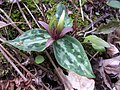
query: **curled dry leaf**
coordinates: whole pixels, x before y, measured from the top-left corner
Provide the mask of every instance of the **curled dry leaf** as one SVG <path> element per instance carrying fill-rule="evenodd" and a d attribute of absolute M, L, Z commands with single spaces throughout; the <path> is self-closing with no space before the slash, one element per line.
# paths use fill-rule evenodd
<path fill-rule="evenodd" d="M 110 77 L 109 75 L 112 75 L 118 78 L 117 79 L 119 81 L 115 82 L 115 84 L 113 82 L 112 85 L 115 85 L 116 90 L 120 90 L 120 56 L 118 56 L 110 59 L 106 59 L 102 61 L 103 67 L 104 68 L 104 71 L 106 73 L 106 75 Z M 111 82 L 108 82 L 106 84 Z M 103 77 L 103 78 L 105 78 Z M 105 79 L 104 79 L 105 80 Z"/>
<path fill-rule="evenodd" d="M 116 46 L 112 44 L 108 44 L 111 46 L 108 48 L 107 49 L 107 53 L 111 56 L 115 55 L 115 54 L 119 53 L 119 51 L 116 47 Z"/>
<path fill-rule="evenodd" d="M 92 79 L 88 79 L 87 77 L 81 76 L 71 71 L 69 71 L 68 74 L 68 76 L 66 76 L 69 81 L 72 85 L 73 88 L 79 90 L 94 90 L 95 85 L 95 81 Z"/>

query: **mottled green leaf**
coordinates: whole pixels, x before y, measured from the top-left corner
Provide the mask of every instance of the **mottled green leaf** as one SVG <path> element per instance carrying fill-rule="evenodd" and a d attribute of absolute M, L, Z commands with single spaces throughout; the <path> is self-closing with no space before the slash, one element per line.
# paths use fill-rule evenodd
<path fill-rule="evenodd" d="M 59 3 L 56 8 L 56 14 L 55 15 L 58 22 L 59 20 L 61 15 L 64 9 L 66 11 L 66 10 L 65 6 L 63 4 Z M 72 27 L 73 25 L 73 20 L 70 18 L 68 16 L 67 12 L 66 12 L 65 13 L 64 26 L 65 27 Z"/>
<path fill-rule="evenodd" d="M 60 39 L 55 42 L 54 41 L 53 48 L 55 56 L 56 59 L 59 64 L 64 68 L 75 72 L 80 75 L 87 76 L 85 77 L 93 78 L 95 77 L 92 70 L 90 63 L 86 54 L 82 46 L 79 41 L 74 38 L 71 37 L 66 35 L 65 37 L 64 35 L 64 37 Z"/>
<path fill-rule="evenodd" d="M 44 62 L 44 60 L 45 60 L 43 56 L 39 55 L 35 58 L 35 63 L 38 64 L 42 64 L 40 63 Z"/>
<path fill-rule="evenodd" d="M 120 0 L 107 0 L 107 5 L 108 5 L 114 8 L 120 8 Z"/>
<path fill-rule="evenodd" d="M 49 34 L 45 31 L 38 29 L 32 29 L 34 30 L 29 30 L 25 32 L 20 36 L 19 36 L 13 40 L 10 40 L 5 43 L 8 43 L 16 47 L 21 50 L 26 51 L 38 51 L 39 52 L 44 50 L 45 48 L 46 43 L 47 41 L 50 37 L 50 35 L 47 35 Z"/>
<path fill-rule="evenodd" d="M 88 42 L 92 43 L 92 46 L 95 50 L 100 51 L 105 51 L 105 47 L 107 47 L 107 48 L 111 46 L 107 43 L 107 42 L 100 38 L 94 35 L 88 35 L 90 36 L 86 36 L 84 40 L 84 42 Z"/>
<path fill-rule="evenodd" d="M 111 33 L 117 29 L 119 26 L 120 28 L 120 22 L 116 21 L 112 21 L 108 23 L 108 24 L 100 26 L 96 32 L 94 33 L 103 34 L 107 34 Z"/>

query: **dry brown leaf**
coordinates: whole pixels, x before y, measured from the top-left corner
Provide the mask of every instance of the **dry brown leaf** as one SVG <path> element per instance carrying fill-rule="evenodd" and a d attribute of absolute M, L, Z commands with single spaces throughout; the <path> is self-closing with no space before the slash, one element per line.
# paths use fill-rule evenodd
<path fill-rule="evenodd" d="M 61 76 L 62 82 L 64 82 L 63 85 L 64 83 L 65 90 L 74 90 L 71 84 L 67 78 L 66 77 L 61 68 L 58 68 L 58 70 Z"/>
<path fill-rule="evenodd" d="M 109 42 L 110 48 L 107 48 L 107 53 L 111 56 L 115 55 L 115 54 L 119 53 L 119 51 L 116 47 L 116 46 L 110 43 Z"/>
<path fill-rule="evenodd" d="M 72 85 L 73 88 L 79 90 L 94 90 L 95 86 L 95 81 L 92 79 L 88 79 L 87 77 L 81 76 L 71 71 L 69 71 L 68 74 L 68 76 L 66 76 L 69 81 Z"/>
<path fill-rule="evenodd" d="M 113 66 L 111 67 L 118 66 L 120 63 L 120 56 L 115 57 L 110 59 L 107 59 L 103 60 L 103 65 L 104 67 L 109 66 Z"/>
<path fill-rule="evenodd" d="M 111 75 L 115 76 L 118 80 L 115 84 L 115 86 L 116 90 L 120 90 L 120 56 L 118 56 L 110 59 L 106 59 L 102 61 L 103 67 L 105 72 L 107 76 Z M 111 84 L 109 83 L 111 82 L 107 82 L 106 84 L 108 87 L 108 83 Z M 103 76 L 103 78 L 104 78 L 104 77 Z M 114 83 L 113 84 L 114 86 Z M 114 88 L 114 90 L 115 90 L 115 89 Z"/>

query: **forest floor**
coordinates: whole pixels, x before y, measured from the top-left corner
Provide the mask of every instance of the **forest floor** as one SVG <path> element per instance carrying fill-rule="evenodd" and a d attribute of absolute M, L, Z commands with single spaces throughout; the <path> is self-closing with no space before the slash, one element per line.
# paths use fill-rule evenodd
<path fill-rule="evenodd" d="M 120 47 L 120 27 L 119 29 L 120 24 L 118 25 L 120 18 L 120 9 L 113 8 L 109 6 L 106 4 L 107 0 L 88 0 L 83 4 L 81 8 L 80 7 L 79 1 L 82 1 L 80 0 L 48 0 L 22 0 L 21 2 L 11 3 L 6 2 L 2 0 L 0 2 L 0 59 L 0 90 L 77 90 L 79 89 L 70 89 L 68 88 L 66 89 L 65 85 L 68 85 L 66 79 L 65 75 L 68 75 L 68 72 L 59 65 L 56 61 L 53 52 L 52 47 L 46 49 L 46 51 L 40 52 L 25 52 L 14 47 L 10 45 L 4 43 L 5 40 L 10 40 L 14 39 L 21 34 L 21 33 L 31 29 L 37 28 L 41 25 L 38 25 L 35 23 L 41 20 L 47 22 L 49 22 L 50 17 L 55 11 L 56 5 L 61 1 L 66 7 L 68 11 L 69 15 L 73 20 L 73 28 L 76 29 L 73 33 L 68 34 L 74 37 L 81 42 L 83 46 L 90 61 L 94 73 L 96 77 L 93 79 L 95 82 L 94 90 L 116 90 L 120 90 L 120 52 L 119 54 Z M 98 50 L 94 50 L 94 48 L 89 44 L 84 43 L 84 37 L 89 35 L 93 35 L 93 34 L 110 44 L 111 48 L 105 48 L 105 52 L 101 52 Z M 40 55 L 44 57 L 45 61 L 40 64 L 35 63 L 35 57 L 37 56 Z M 27 8 L 31 11 L 31 15 L 27 9 Z M 93 89 L 88 88 L 90 89 L 83 89 L 86 90 L 93 90 Z M 83 90 L 82 87 L 80 90 Z M 95 41 L 98 42 L 100 41 Z"/>

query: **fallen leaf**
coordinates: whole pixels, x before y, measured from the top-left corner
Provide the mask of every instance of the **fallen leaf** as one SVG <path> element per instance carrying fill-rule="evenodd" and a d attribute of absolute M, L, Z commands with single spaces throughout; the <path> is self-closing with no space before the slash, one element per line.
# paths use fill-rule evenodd
<path fill-rule="evenodd" d="M 66 76 L 69 81 L 72 85 L 73 88 L 79 90 L 94 90 L 95 85 L 95 81 L 92 79 L 88 79 L 87 77 L 81 76 L 71 71 L 69 71 L 68 74 L 68 76 Z"/>
<path fill-rule="evenodd" d="M 109 43 L 110 47 L 108 48 L 107 49 L 107 55 L 108 53 L 111 57 L 112 56 L 116 54 L 120 52 L 119 51 L 116 47 L 115 45 Z"/>
<path fill-rule="evenodd" d="M 115 85 L 116 90 L 120 90 L 120 56 L 114 57 L 110 59 L 105 59 L 105 60 L 102 60 L 103 67 L 106 76 L 107 75 L 110 78 L 110 75 L 115 76 L 114 78 L 116 78 L 117 80 L 116 82 L 112 83 L 112 86 Z M 107 81 L 106 85 L 109 86 L 109 85 L 111 81 Z M 111 79 L 112 80 L 112 78 Z M 104 77 L 103 77 L 104 78 Z M 104 80 L 105 80 L 105 79 Z M 115 83 L 115 84 L 114 84 Z M 114 89 L 115 90 L 115 89 Z"/>

